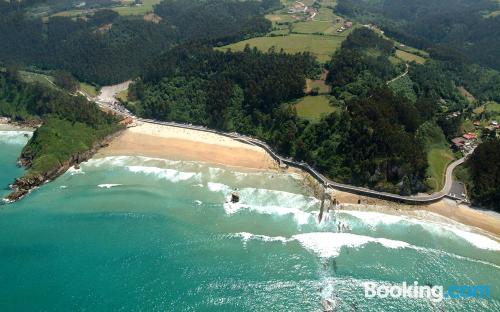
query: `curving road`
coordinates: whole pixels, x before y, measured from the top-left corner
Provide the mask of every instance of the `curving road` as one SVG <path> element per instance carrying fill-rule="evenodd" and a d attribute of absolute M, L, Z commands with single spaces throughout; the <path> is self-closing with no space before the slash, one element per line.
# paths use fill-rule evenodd
<path fill-rule="evenodd" d="M 405 196 L 391 193 L 377 191 L 362 187 L 338 183 L 328 179 L 309 165 L 303 162 L 297 162 L 289 158 L 286 158 L 278 154 L 269 146 L 264 142 L 252 137 L 247 136 L 236 133 L 230 133 L 209 129 L 205 127 L 188 124 L 183 124 L 172 122 L 165 122 L 140 118 L 134 115 L 122 106 L 118 104 L 116 100 L 110 100 L 110 95 L 105 98 L 92 98 L 86 95 L 90 101 L 94 101 L 103 109 L 110 110 L 127 117 L 131 117 L 140 122 L 170 126 L 213 133 L 229 137 L 244 143 L 254 145 L 262 148 L 268 152 L 280 165 L 284 164 L 306 171 L 322 184 L 327 187 L 360 195 L 372 197 L 415 205 L 432 203 L 447 197 L 454 198 L 449 194 L 451 189 L 453 181 L 453 170 L 465 161 L 467 156 L 453 162 L 447 167 L 444 186 L 442 190 L 428 195 Z M 120 88 L 114 88 L 115 94 L 119 92 L 125 85 L 121 83 Z M 400 75 L 394 79 L 400 78 Z M 403 75 L 407 74 L 407 70 Z"/>
<path fill-rule="evenodd" d="M 409 71 L 409 67 L 408 63 L 405 63 L 406 67 L 406 69 L 403 73 L 392 79 L 386 82 L 386 85 L 388 85 L 394 81 L 399 79 L 407 75 Z"/>

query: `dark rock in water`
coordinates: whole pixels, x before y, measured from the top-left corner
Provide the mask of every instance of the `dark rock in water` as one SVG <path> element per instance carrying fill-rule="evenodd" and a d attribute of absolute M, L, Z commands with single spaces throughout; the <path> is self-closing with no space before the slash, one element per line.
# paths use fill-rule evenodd
<path fill-rule="evenodd" d="M 240 197 L 238 193 L 233 192 L 231 195 L 231 203 L 238 203 L 240 199 Z"/>
<path fill-rule="evenodd" d="M 75 164 L 74 167 L 74 168 L 78 170 L 79 168 L 80 170 L 80 165 L 79 164 Z"/>

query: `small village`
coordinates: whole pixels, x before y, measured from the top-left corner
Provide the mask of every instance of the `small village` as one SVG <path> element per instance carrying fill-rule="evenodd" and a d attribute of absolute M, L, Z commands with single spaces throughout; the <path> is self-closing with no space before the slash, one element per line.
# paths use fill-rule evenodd
<path fill-rule="evenodd" d="M 289 7 L 287 13 L 289 14 L 293 14 L 295 20 L 303 19 L 306 21 L 312 21 L 319 14 L 318 9 L 320 5 L 316 0 L 312 6 L 308 6 L 301 1 L 297 1 Z M 347 21 L 340 17 L 337 17 L 334 23 L 343 25 L 336 29 L 336 33 L 341 33 L 353 27 L 353 22 Z M 299 14 L 303 16 L 299 16 Z"/>
<path fill-rule="evenodd" d="M 452 147 L 455 151 L 460 151 L 465 157 L 471 154 L 480 142 L 480 138 L 479 133 L 483 133 L 486 131 L 490 133 L 495 133 L 496 136 L 498 136 L 500 132 L 500 125 L 496 120 L 492 120 L 486 125 L 482 126 L 480 121 L 474 121 L 473 124 L 476 130 L 476 131 L 467 132 L 461 136 L 451 139 Z M 454 117 L 458 117 L 457 113 L 453 113 L 457 116 Z"/>

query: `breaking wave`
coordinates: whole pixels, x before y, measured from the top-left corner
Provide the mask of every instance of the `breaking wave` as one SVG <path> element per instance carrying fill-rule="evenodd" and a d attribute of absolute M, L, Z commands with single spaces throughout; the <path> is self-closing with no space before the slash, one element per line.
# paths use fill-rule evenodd
<path fill-rule="evenodd" d="M 98 187 L 100 188 L 104 188 L 108 189 L 119 186 L 122 186 L 122 184 L 99 184 Z"/>
<path fill-rule="evenodd" d="M 34 132 L 28 131 L 0 131 L 0 141 L 1 143 L 14 144 L 20 144 L 25 145 L 31 137 L 33 133 Z"/>
<path fill-rule="evenodd" d="M 367 236 L 345 233 L 317 232 L 312 233 L 307 233 L 295 235 L 292 238 L 298 241 L 304 248 L 313 252 L 319 256 L 325 258 L 335 257 L 339 255 L 342 247 L 347 247 L 356 248 L 369 243 L 375 243 L 385 246 L 383 247 L 394 249 L 411 247 L 411 245 L 406 242 L 381 238 L 375 238 Z"/>
<path fill-rule="evenodd" d="M 133 173 L 138 173 L 142 174 L 151 175 L 161 179 L 165 179 L 173 183 L 190 180 L 191 179 L 200 177 L 200 173 L 190 172 L 185 172 L 179 171 L 172 169 L 167 169 L 155 167 L 139 166 L 127 166 L 126 168 Z"/>
<path fill-rule="evenodd" d="M 455 225 L 448 222 L 441 222 L 433 221 L 430 219 L 438 220 L 443 217 L 437 216 L 433 219 L 434 214 L 428 212 L 422 213 L 421 212 L 423 219 L 413 218 L 405 216 L 399 216 L 375 212 L 362 211 L 340 210 L 339 214 L 346 214 L 352 216 L 361 221 L 363 225 L 367 225 L 373 228 L 379 225 L 391 225 L 401 223 L 407 223 L 404 225 L 417 225 L 419 226 L 431 234 L 449 238 L 451 236 L 463 240 L 480 249 L 499 251 L 500 249 L 500 243 L 484 235 L 474 233 L 471 229 L 464 225 L 459 225 L 466 230 L 460 229 Z"/>
<path fill-rule="evenodd" d="M 289 242 L 296 241 L 305 249 L 314 253 L 323 258 L 328 258 L 335 257 L 339 255 L 342 247 L 358 248 L 369 243 L 376 243 L 390 249 L 409 248 L 415 247 L 405 242 L 381 238 L 377 238 L 347 233 L 317 232 L 307 233 L 294 235 L 290 238 L 286 238 L 282 236 L 277 236 L 273 237 L 264 235 L 254 234 L 246 232 L 232 234 L 232 237 L 238 237 L 245 243 L 251 240 L 257 240 L 267 242 L 273 242 L 278 241 L 284 244 Z"/>

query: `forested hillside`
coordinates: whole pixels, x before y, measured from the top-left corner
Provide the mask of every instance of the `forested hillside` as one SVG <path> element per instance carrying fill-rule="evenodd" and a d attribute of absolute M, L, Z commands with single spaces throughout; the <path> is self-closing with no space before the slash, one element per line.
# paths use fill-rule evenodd
<path fill-rule="evenodd" d="M 470 181 L 471 198 L 474 203 L 489 207 L 493 207 L 496 211 L 500 212 L 500 140 L 496 139 L 491 139 L 479 145 L 465 165 L 469 172 L 470 177 Z"/>
<path fill-rule="evenodd" d="M 264 53 L 248 48 L 241 52 L 220 52 L 205 48 L 193 49 L 193 47 L 175 49 L 156 61 L 145 75 L 130 87 L 128 107 L 140 115 L 153 118 L 199 124 L 229 131 L 236 131 L 257 136 L 267 141 L 281 153 L 310 163 L 335 180 L 405 194 L 426 190 L 423 181 L 427 164 L 423 146 L 416 137 L 416 132 L 420 124 L 427 119 L 417 110 L 418 105 L 396 94 L 385 85 L 386 81 L 398 75 L 404 68 L 392 65 L 389 61 L 394 52 L 392 44 L 367 29 L 360 29 L 352 33 L 332 60 L 328 80 L 333 86 L 333 93 L 342 109 L 330 115 L 317 124 L 298 118 L 293 106 L 284 103 L 302 96 L 306 77 L 310 77 L 318 70 L 309 54 L 292 55 L 274 52 Z"/>
<path fill-rule="evenodd" d="M 473 62 L 500 70 L 500 59 L 498 51 L 500 50 L 500 15 L 487 13 L 500 10 L 500 3 L 495 0 L 443 0 L 439 1 L 431 0 L 408 1 L 404 0 L 340 0 L 335 10 L 340 14 L 354 18 L 364 23 L 372 23 L 381 27 L 387 35 L 411 46 L 422 49 L 428 49 L 438 45 L 454 49 L 459 51 Z"/>
<path fill-rule="evenodd" d="M 255 49 L 247 49 L 242 52 L 222 52 L 204 47 L 187 46 L 176 48 L 155 61 L 148 72 L 129 89 L 129 98 L 137 102 L 129 104 L 131 109 L 147 117 L 184 122 L 190 122 L 230 131 L 238 131 L 255 135 L 268 139 L 280 137 L 287 130 L 275 121 L 283 115 L 290 115 L 287 108 L 282 108 L 281 103 L 302 96 L 306 77 L 312 75 L 316 64 L 312 56 L 306 53 L 291 55 L 277 52 L 263 53 Z"/>
<path fill-rule="evenodd" d="M 16 73 L 9 72 L 0 74 L 0 115 L 10 117 L 18 122 L 33 119 L 41 120 L 42 124 L 35 132 L 32 138 L 25 147 L 22 152 L 21 158 L 24 164 L 28 167 L 27 178 L 46 175 L 49 171 L 56 171 L 62 163 L 67 162 L 76 154 L 86 152 L 97 142 L 121 128 L 114 117 L 99 110 L 95 103 L 91 103 L 81 96 L 71 96 L 64 92 L 46 88 L 40 85 L 31 85 L 20 82 L 17 78 Z"/>
<path fill-rule="evenodd" d="M 215 44 L 226 44 L 258 33 L 267 32 L 271 25 L 263 16 L 268 9 L 279 4 L 279 0 L 250 1 L 214 0 L 201 2 L 196 0 L 165 0 L 154 9 L 160 19 L 157 23 L 145 20 L 141 17 L 123 17 L 113 11 L 104 9 L 89 14 L 84 18 L 76 18 L 57 16 L 51 17 L 45 22 L 41 19 L 27 14 L 25 8 L 29 3 L 21 5 L 16 2 L 9 4 L 2 1 L 0 7 L 0 61 L 9 64 L 35 65 L 47 69 L 64 69 L 75 75 L 79 80 L 104 84 L 119 82 L 138 76 L 144 66 L 163 52 L 180 43 L 196 41 Z"/>

